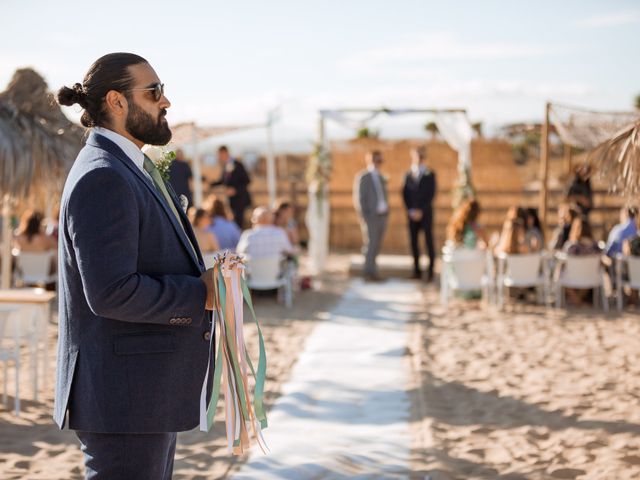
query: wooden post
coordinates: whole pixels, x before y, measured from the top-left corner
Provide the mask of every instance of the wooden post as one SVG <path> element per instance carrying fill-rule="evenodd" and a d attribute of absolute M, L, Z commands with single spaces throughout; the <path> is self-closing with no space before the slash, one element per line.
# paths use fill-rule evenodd
<path fill-rule="evenodd" d="M 572 146 L 567 144 L 564 144 L 564 156 L 565 172 L 568 178 L 571 174 L 572 168 Z"/>
<path fill-rule="evenodd" d="M 542 128 L 541 143 L 540 174 L 540 183 L 541 181 L 539 204 L 539 216 L 544 235 L 547 229 L 547 216 L 548 194 L 548 175 L 549 153 L 549 113 L 551 104 L 548 101 L 545 106 L 545 118 Z"/>
<path fill-rule="evenodd" d="M 200 208 L 202 207 L 203 199 L 202 171 L 201 166 L 201 158 L 198 151 L 198 133 L 197 126 L 194 121 L 192 125 L 191 138 L 193 153 L 191 162 L 193 173 L 193 186 L 194 190 L 193 195 L 193 200 L 195 207 Z"/>
<path fill-rule="evenodd" d="M 272 121 L 272 116 L 270 112 L 268 115 L 266 127 L 267 139 L 266 165 L 267 169 L 267 182 L 269 202 L 269 207 L 273 208 L 276 202 L 277 193 L 274 148 L 273 142 Z"/>

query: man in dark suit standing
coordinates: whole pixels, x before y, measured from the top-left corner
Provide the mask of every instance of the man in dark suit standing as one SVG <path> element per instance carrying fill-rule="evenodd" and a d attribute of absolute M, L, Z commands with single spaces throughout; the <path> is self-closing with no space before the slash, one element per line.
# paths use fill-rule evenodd
<path fill-rule="evenodd" d="M 421 278 L 422 274 L 419 261 L 420 253 L 418 238 L 420 230 L 424 231 L 429 263 L 427 274 L 427 282 L 433 279 L 435 256 L 435 252 L 432 228 L 433 228 L 433 210 L 432 205 L 436 191 L 436 174 L 426 166 L 426 147 L 419 147 L 411 150 L 411 169 L 405 174 L 403 188 L 403 197 L 407 212 L 411 246 L 414 262 L 413 278 Z"/>
<path fill-rule="evenodd" d="M 82 84 L 60 88 L 57 101 L 63 105 L 79 104 L 84 110 L 80 122 L 91 131 L 67 178 L 61 200 L 59 240 L 59 337 L 54 419 L 59 426 L 75 430 L 85 457 L 86 479 L 171 479 L 177 432 L 191 430 L 199 424 L 199 400 L 210 352 L 213 287 L 212 272 L 205 269 L 195 236 L 172 188 L 165 182 L 154 163 L 141 150 L 142 145 L 166 145 L 172 136 L 165 117 L 170 104 L 155 71 L 144 58 L 128 53 L 112 53 L 99 58 L 89 69 Z"/>
<path fill-rule="evenodd" d="M 244 229 L 244 224 L 245 210 L 251 206 L 251 197 L 248 190 L 248 186 L 251 180 L 244 166 L 241 162 L 230 156 L 227 146 L 222 145 L 218 150 L 218 157 L 222 169 L 222 173 L 219 180 L 210 184 L 213 186 L 224 185 L 226 188 L 226 193 L 233 215 L 235 223 L 242 229 Z"/>

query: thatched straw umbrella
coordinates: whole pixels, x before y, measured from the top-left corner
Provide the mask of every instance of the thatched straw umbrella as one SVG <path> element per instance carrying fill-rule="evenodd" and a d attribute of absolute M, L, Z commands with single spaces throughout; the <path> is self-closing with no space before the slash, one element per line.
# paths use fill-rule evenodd
<path fill-rule="evenodd" d="M 589 153 L 588 160 L 600 174 L 608 183 L 611 191 L 624 195 L 630 201 L 637 201 L 640 196 L 640 122 L 636 122 L 622 129 L 610 139 L 602 143 Z"/>
<path fill-rule="evenodd" d="M 10 287 L 11 232 L 10 219 L 13 209 L 17 203 L 39 193 L 49 201 L 58 193 L 69 168 L 81 146 L 81 129 L 69 122 L 55 103 L 42 77 L 31 69 L 23 69 L 16 72 L 6 91 L 0 94 L 0 187 L 3 219 L 2 288 Z"/>

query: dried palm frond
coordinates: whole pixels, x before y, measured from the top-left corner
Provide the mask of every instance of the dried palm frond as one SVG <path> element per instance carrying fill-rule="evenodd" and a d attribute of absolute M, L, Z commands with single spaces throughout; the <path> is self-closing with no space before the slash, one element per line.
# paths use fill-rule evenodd
<path fill-rule="evenodd" d="M 594 167 L 594 171 L 608 183 L 611 192 L 623 195 L 629 200 L 637 200 L 640 196 L 640 122 L 636 122 L 622 129 L 611 138 L 599 145 L 589 153 L 587 161 Z"/>
<path fill-rule="evenodd" d="M 28 196 L 34 185 L 60 181 L 67 169 L 74 156 L 72 145 L 58 132 L 52 132 L 46 121 L 29 114 L 20 111 L 7 102 L 0 102 L 0 191 L 14 198 L 20 198 Z"/>
<path fill-rule="evenodd" d="M 0 94 L 0 192 L 2 196 L 9 195 L 13 203 L 38 200 L 38 204 L 48 203 L 60 190 L 65 177 L 80 147 L 83 129 L 67 119 L 49 92 L 45 81 L 39 74 L 31 69 L 19 69 L 15 73 L 7 89 Z"/>

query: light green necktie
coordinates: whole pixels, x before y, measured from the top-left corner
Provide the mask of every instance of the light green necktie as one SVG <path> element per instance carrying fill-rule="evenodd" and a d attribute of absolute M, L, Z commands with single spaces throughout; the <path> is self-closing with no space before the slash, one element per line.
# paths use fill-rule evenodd
<path fill-rule="evenodd" d="M 157 189 L 161 192 L 179 224 L 182 228 L 189 243 L 197 259 L 197 253 L 186 232 L 179 214 L 167 189 L 164 181 L 159 171 L 151 159 L 145 155 L 144 158 L 144 168 L 150 175 Z"/>

